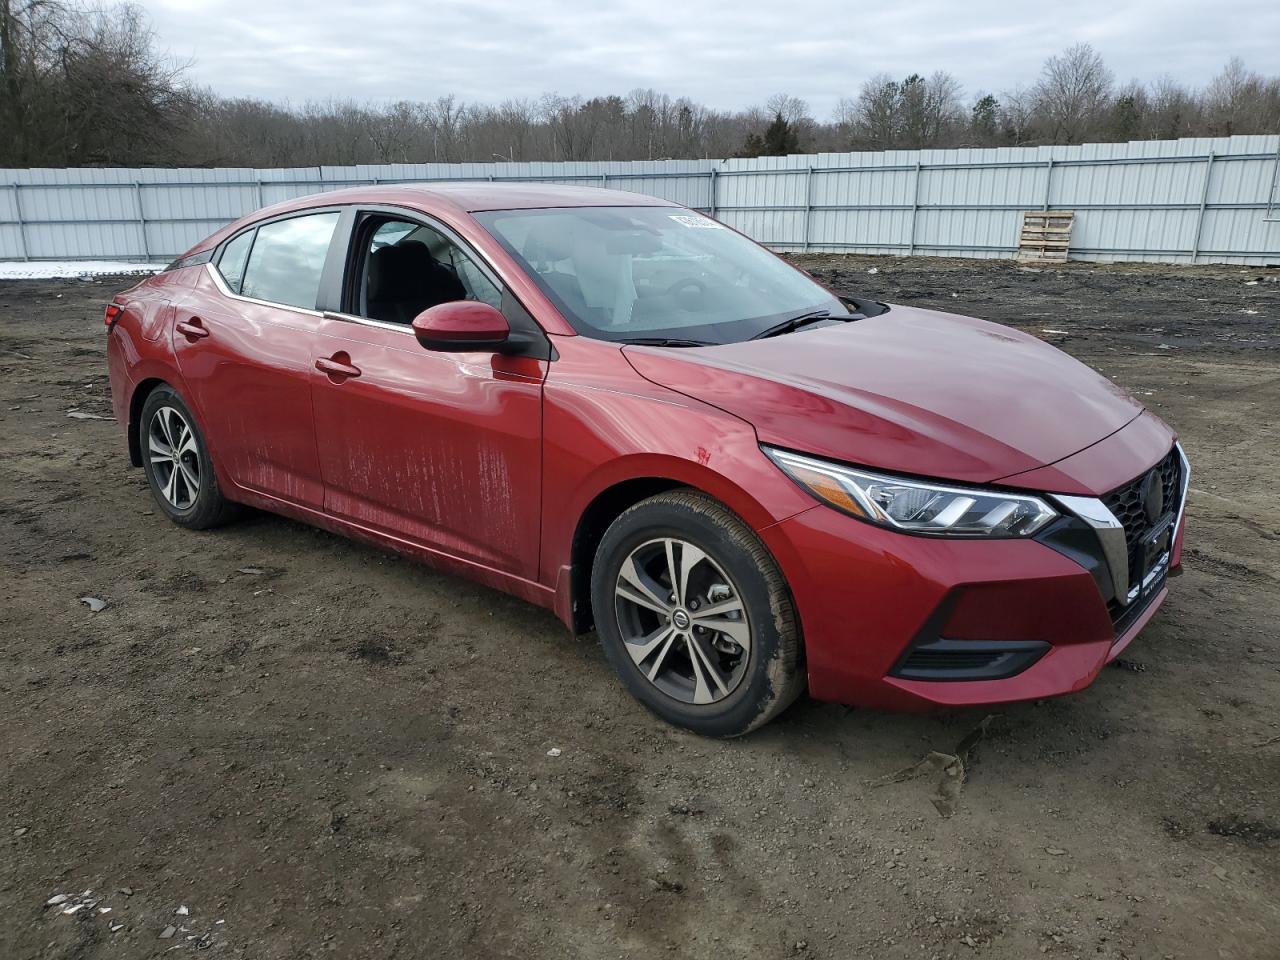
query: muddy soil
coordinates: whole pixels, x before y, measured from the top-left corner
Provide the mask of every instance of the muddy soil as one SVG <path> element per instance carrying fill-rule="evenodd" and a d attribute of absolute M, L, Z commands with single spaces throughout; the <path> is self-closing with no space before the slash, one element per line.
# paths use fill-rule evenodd
<path fill-rule="evenodd" d="M 1280 958 L 1280 380 L 1280 283 L 1274 270 L 1078 265 L 1029 273 L 1005 262 L 806 257 L 805 265 L 841 291 L 989 317 L 1050 339 L 1133 391 L 1180 430 L 1194 464 L 1185 569 L 1165 607 L 1119 663 L 1080 695 L 1001 708 L 968 755 L 968 777 L 951 818 L 935 808 L 936 771 L 899 782 L 887 777 L 935 750 L 952 753 L 988 711 L 904 717 L 802 700 L 778 722 L 737 742 L 706 741 L 664 726 L 633 703 L 612 678 L 592 637 L 571 638 L 549 613 L 407 561 L 262 513 L 216 533 L 188 533 L 161 518 L 112 421 L 69 418 L 68 411 L 109 417 L 100 309 L 122 280 L 0 283 L 0 958 L 135 958 L 208 948 L 225 957 L 560 958 L 1259 958 Z M 79 597 L 106 601 L 96 614 Z"/>

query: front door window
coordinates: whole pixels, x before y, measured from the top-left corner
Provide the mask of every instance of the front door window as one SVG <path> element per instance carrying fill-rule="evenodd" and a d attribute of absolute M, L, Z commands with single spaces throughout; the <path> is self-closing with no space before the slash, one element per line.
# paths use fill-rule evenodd
<path fill-rule="evenodd" d="M 359 315 L 378 321 L 408 325 L 422 311 L 438 304 L 458 300 L 477 300 L 501 307 L 501 292 L 458 245 L 433 228 L 407 221 L 385 219 L 364 234 L 368 239 L 359 276 Z"/>

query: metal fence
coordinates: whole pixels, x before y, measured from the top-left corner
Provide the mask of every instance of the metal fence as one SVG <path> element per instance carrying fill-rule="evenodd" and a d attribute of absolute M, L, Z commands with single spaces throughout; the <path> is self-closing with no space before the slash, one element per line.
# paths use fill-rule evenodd
<path fill-rule="evenodd" d="M 1076 211 L 1071 250 L 1072 259 L 1280 264 L 1280 135 L 1240 137 L 1042 147 L 823 154 L 754 159 L 611 162 L 414 164 L 280 169 L 64 169 L 0 170 L 0 260 L 76 259 L 169 260 L 229 220 L 271 202 L 353 185 L 438 180 L 537 181 L 596 185 L 654 195 L 700 209 L 777 250 L 1010 258 L 1014 253 L 1024 210 L 1059 209 Z"/>

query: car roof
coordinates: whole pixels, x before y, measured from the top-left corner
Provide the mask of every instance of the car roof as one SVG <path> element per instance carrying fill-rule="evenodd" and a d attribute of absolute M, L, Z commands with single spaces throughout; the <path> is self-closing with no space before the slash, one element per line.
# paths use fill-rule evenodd
<path fill-rule="evenodd" d="M 310 194 L 281 202 L 256 210 L 223 227 L 188 250 L 184 257 L 209 249 L 245 226 L 278 215 L 315 208 L 364 203 L 399 205 L 430 213 L 448 210 L 459 214 L 495 210 L 572 207 L 633 206 L 681 207 L 676 203 L 657 197 L 604 188 L 532 182 L 475 181 L 436 181 L 416 183 L 385 183 Z"/>
<path fill-rule="evenodd" d="M 610 189 L 534 182 L 433 181 L 406 183 L 385 183 L 308 195 L 258 212 L 265 213 L 280 208 L 297 209 L 301 207 L 371 202 L 402 204 L 428 210 L 443 207 L 459 212 L 562 207 L 625 206 L 680 206 L 661 198 Z"/>
<path fill-rule="evenodd" d="M 403 184 L 394 185 L 393 189 L 403 189 L 412 195 L 451 204 L 466 212 L 507 209 L 595 206 L 677 206 L 671 202 L 660 198 L 605 188 L 531 182 L 458 181 Z"/>

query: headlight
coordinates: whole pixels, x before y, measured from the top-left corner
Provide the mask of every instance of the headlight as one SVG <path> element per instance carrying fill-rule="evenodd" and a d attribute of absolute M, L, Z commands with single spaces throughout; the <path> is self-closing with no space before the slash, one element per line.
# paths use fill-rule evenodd
<path fill-rule="evenodd" d="M 820 500 L 851 515 L 898 531 L 941 536 L 1002 538 L 1031 536 L 1059 515 L 1039 497 L 988 490 L 954 487 L 865 471 L 764 446 L 764 451 L 786 474 Z"/>

